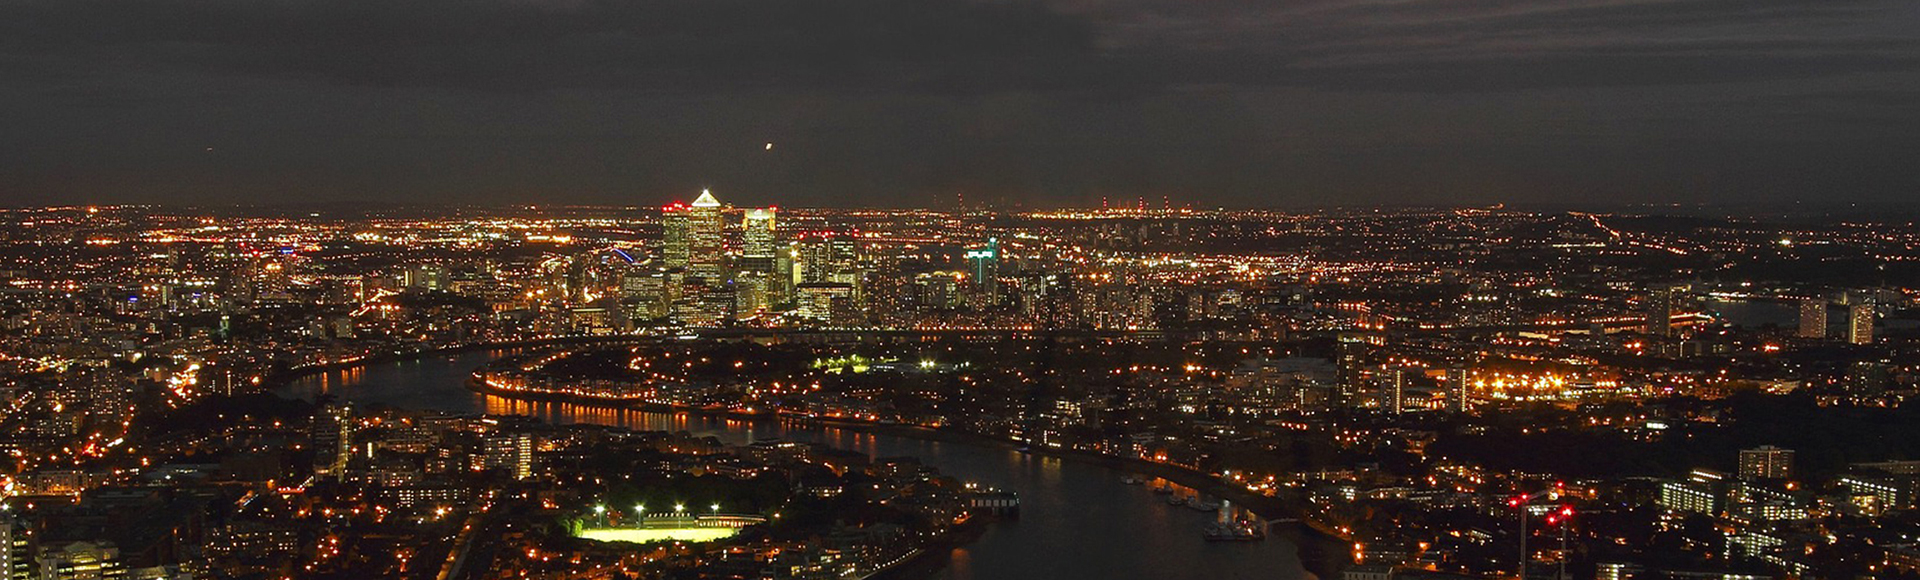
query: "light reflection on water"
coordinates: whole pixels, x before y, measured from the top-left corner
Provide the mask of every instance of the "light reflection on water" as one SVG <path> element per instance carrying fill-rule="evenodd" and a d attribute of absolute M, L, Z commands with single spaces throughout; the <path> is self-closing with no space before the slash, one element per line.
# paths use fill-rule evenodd
<path fill-rule="evenodd" d="M 956 478 L 1020 492 L 1023 511 L 1018 519 L 993 524 L 973 544 L 952 550 L 949 564 L 933 577 L 939 580 L 987 580 L 1024 579 L 1069 580 L 1120 579 L 1293 580 L 1306 577 L 1290 543 L 1275 537 L 1260 543 L 1206 543 L 1199 532 L 1212 515 L 1169 505 L 1145 487 L 1120 484 L 1123 473 L 1102 467 L 994 447 L 929 441 L 836 428 L 736 420 L 625 409 L 608 409 L 558 403 L 525 402 L 475 394 L 464 386 L 471 370 L 504 353 L 476 352 L 317 374 L 290 385 L 283 393 L 309 399 L 323 392 L 357 402 L 462 414 L 488 413 L 530 416 L 558 423 L 582 423 L 715 436 L 730 444 L 746 443 L 757 437 L 777 437 L 819 443 L 875 457 L 912 455 Z"/>

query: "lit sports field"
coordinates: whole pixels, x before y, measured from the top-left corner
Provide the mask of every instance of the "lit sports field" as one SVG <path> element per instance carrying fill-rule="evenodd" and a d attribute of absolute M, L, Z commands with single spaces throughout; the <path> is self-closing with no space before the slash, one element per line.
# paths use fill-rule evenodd
<path fill-rule="evenodd" d="M 610 528 L 590 529 L 581 531 L 578 536 L 585 539 L 607 542 L 624 542 L 643 543 L 669 541 L 696 542 L 705 542 L 723 539 L 736 535 L 740 529 L 727 527 L 687 527 L 630 528 Z"/>

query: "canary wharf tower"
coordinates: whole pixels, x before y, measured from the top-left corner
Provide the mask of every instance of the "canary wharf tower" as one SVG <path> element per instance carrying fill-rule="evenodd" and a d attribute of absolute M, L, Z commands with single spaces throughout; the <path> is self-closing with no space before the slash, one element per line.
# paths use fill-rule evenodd
<path fill-rule="evenodd" d="M 688 222 L 686 236 L 688 248 L 688 275 L 712 282 L 723 279 L 724 249 L 724 206 L 708 191 L 703 191 L 687 210 Z"/>

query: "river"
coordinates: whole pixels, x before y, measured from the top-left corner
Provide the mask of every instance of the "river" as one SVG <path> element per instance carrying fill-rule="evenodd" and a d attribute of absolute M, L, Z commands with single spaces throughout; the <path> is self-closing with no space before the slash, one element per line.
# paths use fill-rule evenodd
<path fill-rule="evenodd" d="M 1202 527 L 1212 515 L 1168 505 L 1144 486 L 1122 484 L 1123 471 L 979 444 L 934 441 L 826 427 L 788 425 L 770 421 L 750 422 L 671 413 L 600 409 L 564 404 L 518 402 L 471 392 L 463 384 L 473 369 L 506 352 L 476 351 L 323 373 L 303 378 L 286 387 L 281 393 L 309 399 L 324 392 L 354 402 L 464 414 L 484 413 L 529 415 L 560 423 L 578 422 L 624 426 L 638 430 L 688 431 L 740 444 L 756 437 L 777 437 L 814 442 L 877 456 L 913 456 L 951 476 L 1018 492 L 1023 502 L 1020 518 L 992 524 L 977 541 L 953 550 L 947 566 L 933 576 L 943 580 L 1043 579 L 1048 580 L 1179 579 L 1289 580 L 1307 578 L 1294 545 L 1279 536 L 1255 543 L 1209 543 L 1200 538 Z"/>

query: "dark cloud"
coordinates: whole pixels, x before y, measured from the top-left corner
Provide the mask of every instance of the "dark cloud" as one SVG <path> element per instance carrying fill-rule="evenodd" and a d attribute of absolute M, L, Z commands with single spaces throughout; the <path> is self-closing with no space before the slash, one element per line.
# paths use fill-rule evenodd
<path fill-rule="evenodd" d="M 238 201 L 273 195 L 518 201 L 530 195 L 596 202 L 657 198 L 707 184 L 783 203 L 920 204 L 964 191 L 1040 203 L 1144 195 L 1243 205 L 1585 199 L 1902 198 L 1920 187 L 1917 98 L 1920 94 L 1920 3 L 1907 0 L 106 0 L 0 0 L 0 125 L 0 200 L 108 199 Z"/>
<path fill-rule="evenodd" d="M 549 0 L 61 0 L 0 3 L 0 52 L 37 72 L 174 69 L 310 78 L 347 84 L 501 90 L 608 88 L 659 91 L 807 87 L 985 92 L 1015 89 L 1102 90 L 1221 84 L 1385 88 L 1577 86 L 1794 78 L 1843 72 L 1910 69 L 1920 66 L 1920 35 L 1887 23 L 1920 13 L 1905 0 L 1659 0 L 1632 2 L 1573 0 L 1407 0 L 1395 2 L 1196 2 L 1125 0 L 1088 6 L 983 0 Z"/>
<path fill-rule="evenodd" d="M 0 49 L 22 60 L 78 65 L 83 73 L 103 68 L 178 69 L 314 79 L 355 85 L 448 87 L 484 90 L 599 88 L 671 91 L 800 86 L 862 87 L 875 84 L 963 86 L 978 80 L 1032 81 L 1046 71 L 1086 58 L 1091 33 L 1084 23 L 1031 4 L 990 4 L 951 0 L 658 0 L 643 1 L 395 0 L 63 0 L 54 2 L 11 2 L 0 13 Z"/>

